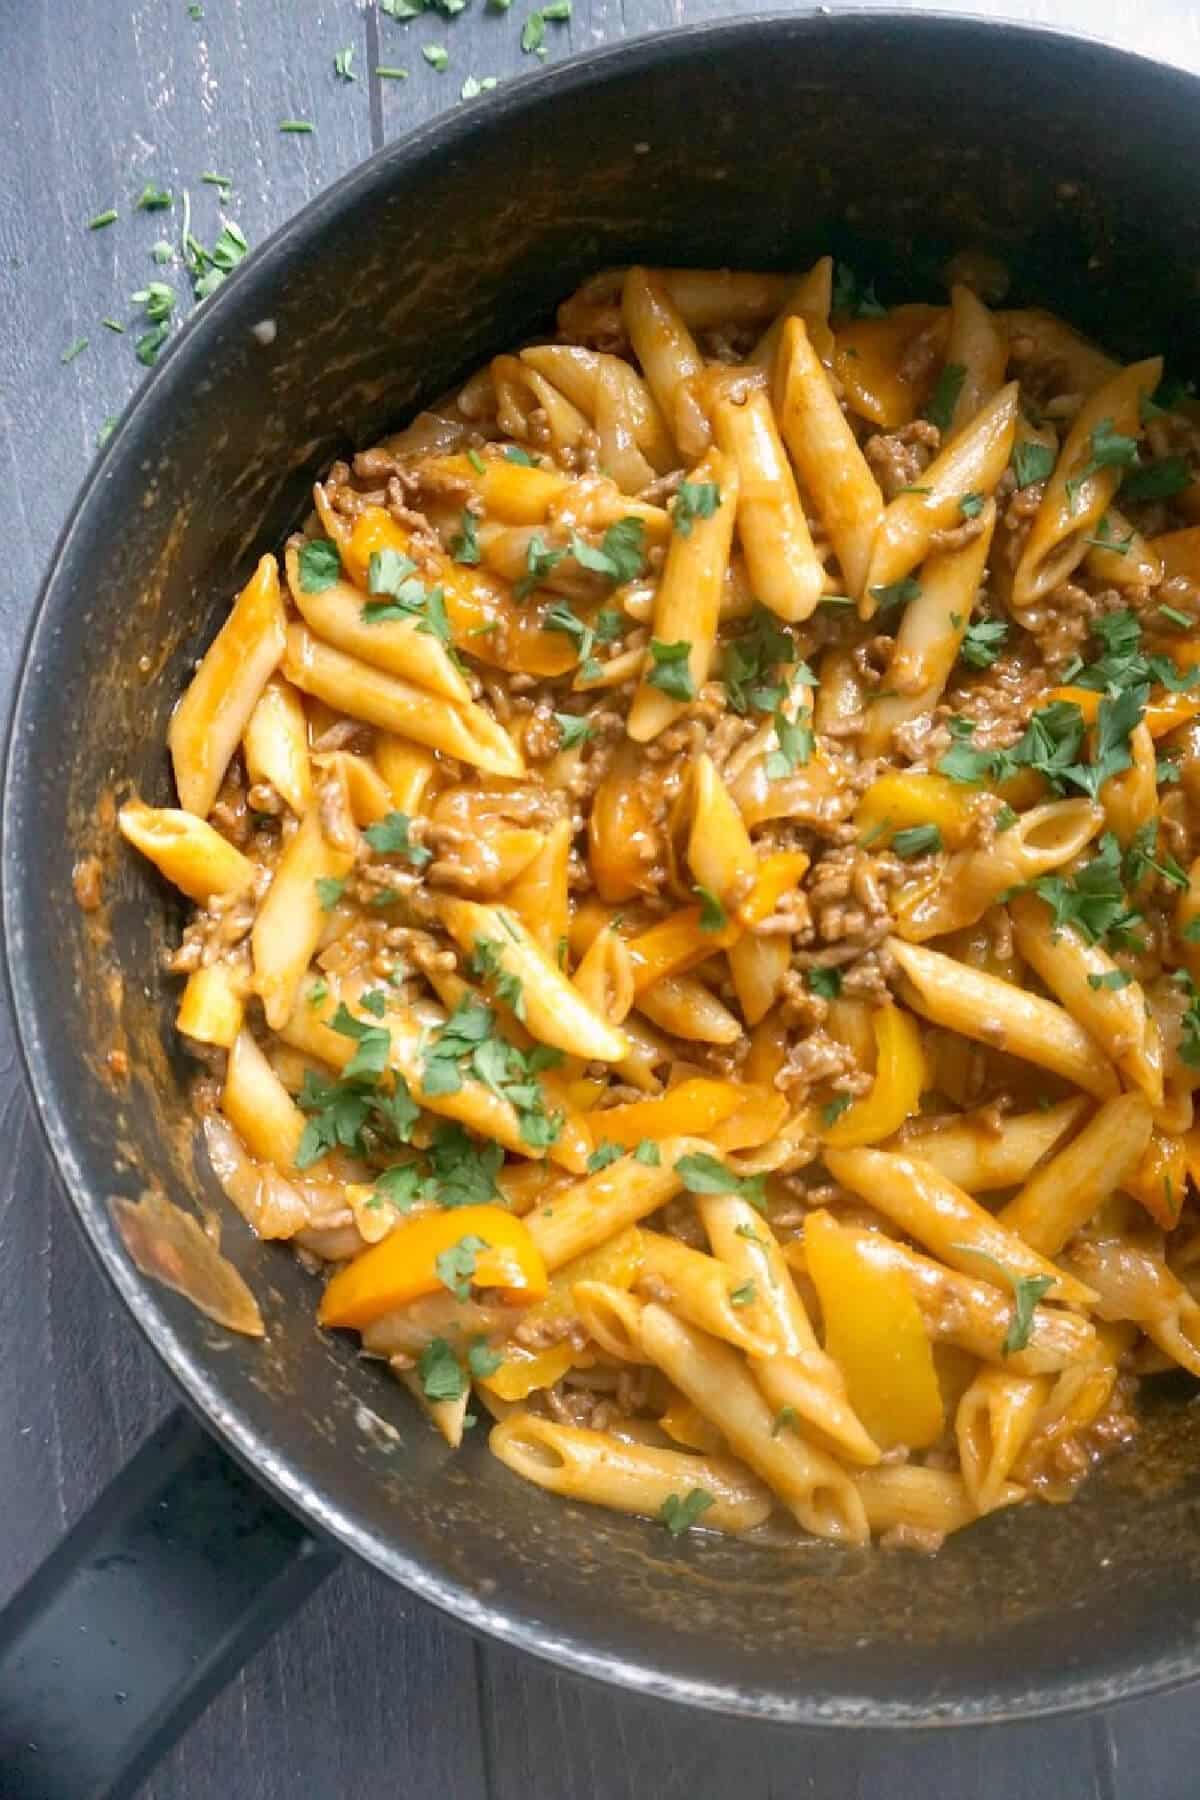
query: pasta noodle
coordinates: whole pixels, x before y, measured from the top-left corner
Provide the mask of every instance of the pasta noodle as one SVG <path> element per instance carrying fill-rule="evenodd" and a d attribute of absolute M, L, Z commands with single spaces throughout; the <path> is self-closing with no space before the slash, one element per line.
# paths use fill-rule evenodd
<path fill-rule="evenodd" d="M 451 1449 L 485 1408 L 503 1476 L 684 1532 L 760 1533 L 782 1557 L 797 1537 L 926 1549 L 999 1507 L 1069 1499 L 1093 1462 L 1129 1441 L 1136 1381 L 1177 1365 L 1200 1378 L 1200 1123 L 1200 483 L 1192 405 L 1159 386 L 1160 358 L 1120 365 L 1047 312 L 991 310 L 961 281 L 938 302 L 879 306 L 870 285 L 826 255 L 804 274 L 635 267 L 600 271 L 562 305 L 557 340 L 506 350 L 390 438 L 328 468 L 301 527 L 259 563 L 186 683 L 167 735 L 176 792 L 119 790 L 116 830 L 188 903 L 168 971 L 180 979 L 175 1025 L 202 1065 L 195 1096 L 210 1165 L 246 1228 L 290 1246 L 325 1279 L 316 1319 L 383 1359 Z M 79 867 L 80 904 L 93 902 L 97 871 Z"/>

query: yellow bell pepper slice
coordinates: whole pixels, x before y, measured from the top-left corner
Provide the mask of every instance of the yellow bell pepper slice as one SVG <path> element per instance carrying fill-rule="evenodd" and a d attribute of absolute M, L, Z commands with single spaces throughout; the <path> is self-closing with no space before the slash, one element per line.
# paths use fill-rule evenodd
<path fill-rule="evenodd" d="M 577 660 L 575 648 L 564 636 L 542 629 L 546 604 L 532 602 L 524 607 L 512 601 L 508 585 L 477 569 L 456 564 L 448 555 L 424 547 L 420 567 L 425 585 L 441 587 L 455 645 L 464 646 L 475 658 L 500 668 L 547 676 L 565 673 Z M 342 562 L 353 583 L 366 592 L 371 554 L 389 548 L 407 557 L 412 549 L 410 534 L 382 507 L 367 507 L 359 514 L 347 541 L 341 547 Z"/>
<path fill-rule="evenodd" d="M 868 317 L 840 322 L 836 335 L 835 369 L 855 412 L 888 430 L 910 424 L 920 411 L 932 392 L 949 321 L 949 310 L 917 303 L 896 307 L 882 317 Z M 935 326 L 934 354 L 910 372 L 906 354 L 917 336 Z"/>
<path fill-rule="evenodd" d="M 739 920 L 747 929 L 769 917 L 775 910 L 780 899 L 799 884 L 809 867 L 809 857 L 803 852 L 784 852 L 768 855 L 760 860 L 753 888 L 736 913 Z"/>
<path fill-rule="evenodd" d="M 321 1325 L 361 1329 L 394 1309 L 449 1285 L 439 1272 L 438 1259 L 468 1238 L 480 1241 L 468 1279 L 475 1287 L 500 1289 L 509 1303 L 527 1305 L 541 1298 L 547 1292 L 547 1271 L 542 1257 L 525 1225 L 498 1205 L 479 1205 L 426 1213 L 402 1223 L 383 1240 L 361 1252 L 333 1276 L 323 1294 L 318 1313 Z"/>
<path fill-rule="evenodd" d="M 826 1211 L 815 1211 L 806 1220 L 804 1238 L 806 1267 L 820 1300 L 825 1327 L 824 1347 L 844 1376 L 849 1403 L 872 1438 L 885 1450 L 901 1445 L 922 1449 L 934 1443 L 943 1429 L 943 1404 L 933 1354 L 916 1300 L 902 1271 L 876 1268 L 859 1256 L 854 1240 Z"/>
<path fill-rule="evenodd" d="M 1124 1190 L 1140 1203 L 1157 1225 L 1167 1232 L 1177 1226 L 1187 1190 L 1187 1176 L 1195 1165 L 1186 1140 L 1195 1136 L 1195 1128 L 1183 1138 L 1154 1130 L 1136 1169 L 1124 1182 Z"/>
<path fill-rule="evenodd" d="M 926 1077 L 926 1065 L 919 1029 L 912 1015 L 891 1003 L 877 1010 L 871 1017 L 876 1046 L 876 1067 L 873 1088 L 820 1134 L 824 1144 L 837 1147 L 857 1147 L 879 1143 L 894 1133 L 917 1109 Z"/>
<path fill-rule="evenodd" d="M 716 930 L 705 930 L 701 924 L 701 908 L 688 907 L 668 916 L 628 942 L 627 947 L 634 980 L 635 993 L 640 994 L 668 976 L 682 973 L 702 963 L 717 950 L 727 947 L 740 935 L 737 927 L 727 925 Z"/>
<path fill-rule="evenodd" d="M 937 825 L 946 848 L 955 848 L 965 840 L 970 828 L 972 790 L 937 773 L 895 773 L 881 776 L 866 789 L 856 810 L 855 823 L 859 838 L 881 847 L 899 831 L 918 825 Z"/>
<path fill-rule="evenodd" d="M 615 1107 L 596 1113 L 591 1120 L 597 1140 L 606 1140 L 628 1149 L 634 1148 L 645 1138 L 656 1142 L 674 1135 L 703 1136 L 746 1106 L 752 1090 L 740 1084 L 700 1077 L 683 1080 L 660 1096 Z"/>
<path fill-rule="evenodd" d="M 1183 724 L 1200 715 L 1200 693 L 1165 691 L 1147 702 L 1143 718 L 1152 738 L 1158 739 Z M 1048 702 L 1065 701 L 1078 706 L 1087 725 L 1096 723 L 1102 695 L 1095 691 L 1074 686 L 1061 686 L 1049 691 Z"/>
<path fill-rule="evenodd" d="M 532 1392 L 553 1386 L 573 1365 L 575 1354 L 570 1343 L 565 1340 L 543 1350 L 531 1351 L 519 1345 L 507 1345 L 503 1351 L 503 1360 L 493 1374 L 481 1380 L 481 1386 L 501 1400 L 512 1402 L 523 1401 Z"/>

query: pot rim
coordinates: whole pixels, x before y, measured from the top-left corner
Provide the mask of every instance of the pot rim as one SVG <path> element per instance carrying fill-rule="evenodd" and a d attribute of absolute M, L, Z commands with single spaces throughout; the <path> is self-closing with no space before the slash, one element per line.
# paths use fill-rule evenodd
<path fill-rule="evenodd" d="M 814 7 L 690 24 L 603 46 L 521 76 L 474 105 L 459 106 L 386 145 L 335 181 L 249 252 L 235 275 L 194 311 L 126 406 L 106 448 L 96 458 L 70 506 L 26 631 L 7 729 L 0 808 L 0 907 L 7 991 L 24 1070 L 45 1144 L 94 1254 L 139 1328 L 192 1407 L 230 1453 L 291 1511 L 457 1622 L 564 1669 L 654 1698 L 779 1725 L 873 1728 L 978 1725 L 1061 1715 L 1176 1688 L 1200 1673 L 1200 1633 L 1194 1652 L 1139 1660 L 1118 1675 L 1091 1676 L 1064 1670 L 1052 1686 L 1023 1689 L 1011 1682 L 991 1692 L 906 1702 L 866 1693 L 809 1693 L 678 1674 L 591 1644 L 584 1628 L 558 1633 L 515 1605 L 501 1608 L 367 1528 L 326 1491 L 311 1484 L 225 1397 L 204 1356 L 185 1343 L 163 1310 L 157 1286 L 140 1275 L 111 1233 L 105 1204 L 87 1180 L 73 1147 L 71 1111 L 48 1076 L 37 978 L 24 951 L 24 919 L 35 900 L 24 892 L 15 822 L 28 776 L 23 744 L 39 720 L 38 650 L 49 623 L 70 602 L 77 543 L 118 467 L 132 467 L 144 453 L 175 392 L 191 386 L 203 370 L 206 344 L 226 326 L 267 306 L 277 270 L 302 244 L 318 238 L 343 208 L 375 190 L 393 192 L 407 172 L 469 144 L 484 116 L 492 127 L 567 101 L 572 94 L 629 73 L 645 74 L 689 54 L 719 55 L 736 42 L 819 32 L 854 39 L 901 26 L 916 37 L 944 33 L 1026 40 L 1031 57 L 1042 43 L 1069 46 L 1117 68 L 1140 65 L 1200 93 L 1200 79 L 1173 65 L 1078 31 L 956 12 L 914 13 L 892 7 L 838 12 Z"/>

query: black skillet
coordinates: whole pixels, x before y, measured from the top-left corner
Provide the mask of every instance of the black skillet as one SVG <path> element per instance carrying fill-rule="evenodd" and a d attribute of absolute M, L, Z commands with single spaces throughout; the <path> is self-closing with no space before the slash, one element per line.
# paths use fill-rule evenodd
<path fill-rule="evenodd" d="M 546 325 L 554 302 L 592 269 L 626 261 L 800 269 L 830 246 L 876 280 L 884 299 L 936 294 L 948 254 L 981 245 L 1008 261 L 1014 301 L 1050 304 L 1125 355 L 1162 349 L 1186 375 L 1200 279 L 1200 82 L 1166 67 L 1065 36 L 977 20 L 878 14 L 752 18 L 639 40 L 530 77 L 395 144 L 334 186 L 256 252 L 177 338 L 86 483 L 57 548 L 28 645 L 9 746 L 3 809 L 4 927 L 12 997 L 37 1108 L 67 1196 L 102 1265 L 190 1402 L 152 1441 L 0 1621 L 0 1762 L 3 1792 L 61 1797 L 128 1791 L 179 1728 L 346 1548 L 467 1624 L 570 1668 L 651 1694 L 775 1722 L 849 1726 L 985 1722 L 1095 1706 L 1200 1673 L 1200 1435 L 1189 1389 L 1154 1393 L 1141 1447 L 1096 1478 L 1074 1506 L 1009 1512 L 952 1540 L 935 1560 L 816 1547 L 794 1555 L 693 1538 L 561 1502 L 519 1483 L 476 1442 L 452 1457 L 387 1374 L 313 1327 L 315 1287 L 287 1251 L 258 1243 L 222 1203 L 186 1128 L 185 1060 L 171 1026 L 175 985 L 157 972 L 180 909 L 143 863 L 115 848 L 97 818 L 104 794 L 130 778 L 153 802 L 170 800 L 164 728 L 187 671 L 258 552 L 275 545 L 301 512 L 312 476 L 349 445 L 365 445 L 491 353 Z M 228 1334 L 130 1265 L 108 1207 L 155 1184 L 180 1205 L 220 1210 L 223 1246 L 261 1300 L 270 1333 L 265 1347 Z M 108 936 L 74 904 L 71 865 L 89 850 L 104 857 Z M 127 1047 L 131 1079 L 113 1086 L 104 1055 Z"/>

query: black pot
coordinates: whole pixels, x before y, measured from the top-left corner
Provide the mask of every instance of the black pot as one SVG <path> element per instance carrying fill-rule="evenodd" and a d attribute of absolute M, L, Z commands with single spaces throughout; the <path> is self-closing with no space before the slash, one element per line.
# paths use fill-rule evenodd
<path fill-rule="evenodd" d="M 1200 83 L 1147 61 L 1063 36 L 962 18 L 856 15 L 746 19 L 637 41 L 528 78 L 393 145 L 328 191 L 255 253 L 177 338 L 91 475 L 60 541 L 32 631 L 12 727 L 4 796 L 4 922 L 12 996 L 39 1114 L 73 1208 L 107 1272 L 202 1420 L 285 1509 L 465 1623 L 573 1669 L 659 1696 L 778 1722 L 839 1725 L 980 1722 L 1099 1704 L 1175 1683 L 1200 1671 L 1197 1411 L 1177 1384 L 1153 1395 L 1140 1447 L 1096 1476 L 1074 1506 L 1009 1511 L 951 1540 L 935 1560 L 820 1546 L 792 1554 L 692 1538 L 555 1500 L 519 1482 L 476 1443 L 453 1457 L 386 1373 L 313 1327 L 315 1286 L 286 1250 L 258 1243 L 226 1207 L 194 1147 L 172 1014 L 176 986 L 156 971 L 180 924 L 177 903 L 100 821 L 104 795 L 130 778 L 153 803 L 170 800 L 164 729 L 189 667 L 260 550 L 275 546 L 305 506 L 309 482 L 338 452 L 368 443 L 491 353 L 550 320 L 553 303 L 594 268 L 630 261 L 800 269 L 829 247 L 875 278 L 885 299 L 939 294 L 938 273 L 954 249 L 983 246 L 1008 261 L 1014 302 L 1050 304 L 1127 356 L 1162 349 L 1184 375 L 1200 265 Z M 136 1771 L 281 1610 L 325 1570 L 328 1554 L 188 1424 L 171 1425 L 3 1621 L 0 1733 L 9 1750 L 38 1741 L 39 1794 L 92 1792 L 106 1771 Z M 130 1265 L 108 1203 L 151 1188 L 222 1216 L 222 1244 L 262 1301 L 267 1345 L 229 1336 Z M 72 899 L 71 866 L 86 851 L 103 857 L 108 905 L 98 925 Z M 128 1050 L 131 1078 L 114 1085 L 104 1059 L 114 1045 Z M 81 1658 L 76 1624 L 97 1626 Z"/>

